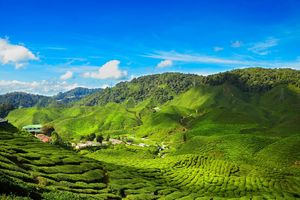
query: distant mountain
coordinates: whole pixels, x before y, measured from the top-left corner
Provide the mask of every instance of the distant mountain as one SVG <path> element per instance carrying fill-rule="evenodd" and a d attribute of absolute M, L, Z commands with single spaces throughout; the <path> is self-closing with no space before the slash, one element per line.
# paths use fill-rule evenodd
<path fill-rule="evenodd" d="M 10 105 L 16 108 L 20 107 L 24 107 L 41 106 L 46 106 L 53 102 L 53 99 L 50 97 L 40 95 L 36 95 L 22 92 L 11 92 L 13 93 L 9 93 L 2 95 L 0 95 L 0 104 L 3 104 Z"/>
<path fill-rule="evenodd" d="M 66 92 L 60 93 L 58 95 L 51 97 L 41 95 L 37 95 L 23 92 L 15 92 L 9 93 L 2 95 L 0 95 L 0 117 L 4 117 L 9 111 L 15 108 L 26 107 L 24 108 L 36 106 L 41 107 L 53 106 L 66 105 L 72 102 L 77 101 L 88 95 L 90 95 L 97 92 L 99 92 L 103 89 L 91 89 L 79 87 Z"/>
<path fill-rule="evenodd" d="M 57 102 L 64 103 L 68 103 L 73 102 L 79 100 L 88 95 L 90 95 L 94 93 L 100 92 L 103 90 L 100 88 L 95 89 L 91 89 L 80 87 L 76 87 L 78 88 L 75 88 L 66 92 L 61 92 L 57 95 L 53 97 Z"/>

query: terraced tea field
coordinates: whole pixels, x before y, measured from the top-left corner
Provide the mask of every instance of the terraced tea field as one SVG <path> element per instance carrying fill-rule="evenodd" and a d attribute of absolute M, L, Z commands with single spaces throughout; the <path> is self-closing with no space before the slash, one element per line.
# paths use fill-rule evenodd
<path fill-rule="evenodd" d="M 76 153 L 51 145 L 42 143 L 33 138 L 20 135 L 16 133 L 0 132 L 0 193 L 6 193 L 29 197 L 36 199 L 46 198 L 47 199 L 69 199 L 73 198 L 82 199 L 88 199 L 92 198 L 101 199 L 114 198 L 118 198 L 107 190 L 107 178 L 106 171 L 100 163 L 88 158 L 78 156 Z"/>
<path fill-rule="evenodd" d="M 0 192 L 5 195 L 0 196 L 3 199 L 15 198 L 28 199 L 139 199 L 143 200 L 150 199 L 226 199 L 230 198 L 259 199 L 295 199 L 300 198 L 300 179 L 299 174 L 272 168 L 264 168 L 237 163 L 198 154 L 170 155 L 163 158 L 156 156 L 147 148 L 121 146 L 115 149 L 103 149 L 95 152 L 83 151 L 79 154 L 53 145 L 42 143 L 30 136 L 19 133 L 0 132 Z"/>
<path fill-rule="evenodd" d="M 252 166 L 239 165 L 222 160 L 194 154 L 188 155 L 173 156 L 153 159 L 149 158 L 142 158 L 139 156 L 126 158 L 122 156 L 109 156 L 109 150 L 106 155 L 102 152 L 97 152 L 89 154 L 88 156 L 94 158 L 104 161 L 107 168 L 110 179 L 109 187 L 123 198 L 128 199 L 225 199 L 231 198 L 258 199 L 293 199 L 300 198 L 300 178 L 283 172 L 274 170 L 270 171 Z"/>

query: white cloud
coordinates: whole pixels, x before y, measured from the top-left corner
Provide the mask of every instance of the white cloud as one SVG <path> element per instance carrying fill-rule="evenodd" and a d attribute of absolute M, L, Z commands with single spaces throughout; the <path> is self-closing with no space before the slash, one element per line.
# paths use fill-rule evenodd
<path fill-rule="evenodd" d="M 237 48 L 241 47 L 242 43 L 241 41 L 235 41 L 231 43 L 231 47 L 236 48 Z"/>
<path fill-rule="evenodd" d="M 23 67 L 28 61 L 33 60 L 38 60 L 37 56 L 34 55 L 29 49 L 22 45 L 18 45 L 10 44 L 8 40 L 0 38 L 0 64 L 4 64 L 2 65 L 9 64 L 14 64 L 17 69 Z"/>
<path fill-rule="evenodd" d="M 69 71 L 66 72 L 66 73 L 61 76 L 60 77 L 61 80 L 67 80 L 73 77 L 73 72 Z"/>
<path fill-rule="evenodd" d="M 60 82 L 53 82 L 44 80 L 42 81 L 38 81 L 26 82 L 15 80 L 0 80 L 0 88 L 1 94 L 18 91 L 36 94 L 40 94 L 49 96 L 52 95 L 59 93 L 57 92 L 62 92 L 79 87 L 77 84 L 68 84 L 68 83 L 64 81 Z"/>
<path fill-rule="evenodd" d="M 221 47 L 216 46 L 215 48 L 214 46 L 214 51 L 217 52 L 224 50 L 224 49 L 225 48 Z"/>
<path fill-rule="evenodd" d="M 169 60 L 185 62 L 204 63 L 224 64 L 245 64 L 245 62 L 241 60 L 233 59 L 220 58 L 216 57 L 202 55 L 196 54 L 185 54 L 174 52 L 175 51 L 169 52 L 165 52 L 161 51 L 154 54 L 145 55 L 145 57 L 146 57 Z"/>
<path fill-rule="evenodd" d="M 157 64 L 158 69 L 159 68 L 163 68 L 172 66 L 173 64 L 172 60 L 164 60 L 160 62 Z"/>
<path fill-rule="evenodd" d="M 289 61 L 267 60 L 259 60 L 240 58 L 222 58 L 218 57 L 206 56 L 199 54 L 186 54 L 178 53 L 173 51 L 169 52 L 160 51 L 153 54 L 143 55 L 146 57 L 154 58 L 159 59 L 163 59 L 183 62 L 190 63 L 216 64 L 237 67 L 260 67 L 281 68 L 285 68 L 287 67 L 295 69 L 300 69 L 300 61 L 296 60 L 297 61 Z"/>
<path fill-rule="evenodd" d="M 268 39 L 262 42 L 255 43 L 252 47 L 248 48 L 248 50 L 256 54 L 261 55 L 266 55 L 272 52 L 269 49 L 278 45 L 278 39 L 270 38 L 272 39 Z"/>
<path fill-rule="evenodd" d="M 122 71 L 119 67 L 120 61 L 116 60 L 111 60 L 106 63 L 99 68 L 98 71 L 94 72 L 87 72 L 83 73 L 83 77 L 87 78 L 102 79 L 120 79 L 126 76 L 127 76 L 127 71 Z"/>

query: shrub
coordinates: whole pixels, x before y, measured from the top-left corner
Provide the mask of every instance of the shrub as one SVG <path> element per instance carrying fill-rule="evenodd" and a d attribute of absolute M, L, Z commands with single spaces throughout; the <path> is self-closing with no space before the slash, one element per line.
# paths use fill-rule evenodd
<path fill-rule="evenodd" d="M 47 124 L 43 126 L 41 130 L 43 134 L 50 136 L 52 133 L 53 132 L 55 131 L 54 127 L 51 125 Z"/>
<path fill-rule="evenodd" d="M 102 144 L 102 143 L 104 139 L 105 138 L 101 135 L 97 135 L 96 137 L 96 141 Z"/>

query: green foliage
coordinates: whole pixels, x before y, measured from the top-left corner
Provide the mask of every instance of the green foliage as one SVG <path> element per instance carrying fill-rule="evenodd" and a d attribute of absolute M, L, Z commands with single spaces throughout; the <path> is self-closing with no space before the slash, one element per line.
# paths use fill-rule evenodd
<path fill-rule="evenodd" d="M 1 103 L 0 106 L 0 118 L 2 118 L 6 117 L 9 112 L 15 108 L 13 105 L 6 103 Z"/>
<path fill-rule="evenodd" d="M 276 69 L 254 68 L 249 68 L 247 69 L 239 69 L 217 74 L 211 75 L 206 77 L 204 82 L 213 85 L 218 85 L 226 83 L 226 82 L 236 86 L 245 91 L 258 92 L 267 91 L 277 86 L 284 84 L 293 84 L 300 88 L 300 73 L 298 70 L 288 69 Z"/>
<path fill-rule="evenodd" d="M 8 104 L 14 107 L 31 107 L 36 105 L 39 106 L 45 106 L 50 104 L 53 100 L 49 97 L 39 95 L 35 95 L 21 92 L 12 92 L 14 93 L 3 94 L 5 95 L 0 95 L 0 104 Z"/>
<path fill-rule="evenodd" d="M 107 88 L 100 92 L 89 96 L 83 99 L 80 103 L 80 105 L 103 105 L 112 102 L 120 103 L 127 100 L 130 106 L 134 103 L 140 102 L 150 98 L 152 98 L 155 102 L 160 104 L 173 99 L 177 95 L 197 86 L 204 85 L 209 85 L 213 86 L 217 85 L 221 85 L 225 83 L 229 83 L 239 88 L 244 91 L 259 92 L 267 91 L 282 84 L 293 84 L 300 88 L 300 75 L 299 71 L 290 69 L 275 69 L 253 68 L 244 69 L 234 70 L 222 73 L 207 76 L 207 77 L 190 74 L 172 73 L 168 73 L 144 76 L 142 77 L 136 78 L 129 82 L 122 82 L 111 88 Z"/>
<path fill-rule="evenodd" d="M 16 132 L 19 130 L 16 128 L 16 127 L 9 123 L 0 123 L 0 131 Z"/>
<path fill-rule="evenodd" d="M 52 133 L 53 132 L 55 131 L 54 127 L 52 125 L 46 124 L 47 125 L 43 125 L 41 130 L 43 134 L 50 136 Z"/>
<path fill-rule="evenodd" d="M 96 141 L 100 143 L 102 143 L 104 139 L 105 138 L 101 135 L 97 135 L 96 137 Z"/>
<path fill-rule="evenodd" d="M 81 136 L 80 140 L 93 141 L 95 140 L 96 136 L 96 134 L 94 133 L 92 133 L 86 136 Z"/>
<path fill-rule="evenodd" d="M 103 105 L 112 102 L 121 103 L 128 99 L 128 105 L 131 106 L 136 102 L 140 102 L 149 98 L 151 98 L 158 103 L 163 103 L 169 100 L 173 99 L 174 96 L 187 90 L 192 87 L 201 82 L 202 77 L 195 75 L 190 74 L 172 73 L 165 73 L 163 74 L 151 75 L 138 78 L 134 78 L 131 82 L 124 82 L 118 83 L 115 87 L 111 88 L 107 88 L 100 92 L 89 96 L 82 100 L 80 104 L 89 105 Z"/>
<path fill-rule="evenodd" d="M 61 92 L 53 97 L 53 99 L 54 99 L 61 104 L 69 104 L 73 102 L 77 101 L 88 95 L 90 95 L 97 92 L 101 92 L 102 89 L 91 89 L 79 87 L 72 89 L 66 92 Z"/>
<path fill-rule="evenodd" d="M 44 96 L 40 95 L 36 95 L 22 92 L 15 92 L 9 93 L 2 95 L 0 95 L 0 117 L 5 117 L 8 113 L 11 110 L 15 108 L 22 107 L 31 107 L 35 106 L 40 107 L 53 106 L 51 107 L 67 106 L 71 104 L 71 103 L 79 100 L 88 95 L 98 92 L 99 92 L 103 89 L 91 89 L 78 87 L 71 90 L 63 93 L 59 93 L 58 95 L 51 97 Z"/>
<path fill-rule="evenodd" d="M 71 143 L 62 139 L 59 134 L 55 131 L 54 130 L 51 134 L 51 137 L 50 144 L 57 145 L 66 149 L 71 149 L 72 147 L 71 148 Z"/>

